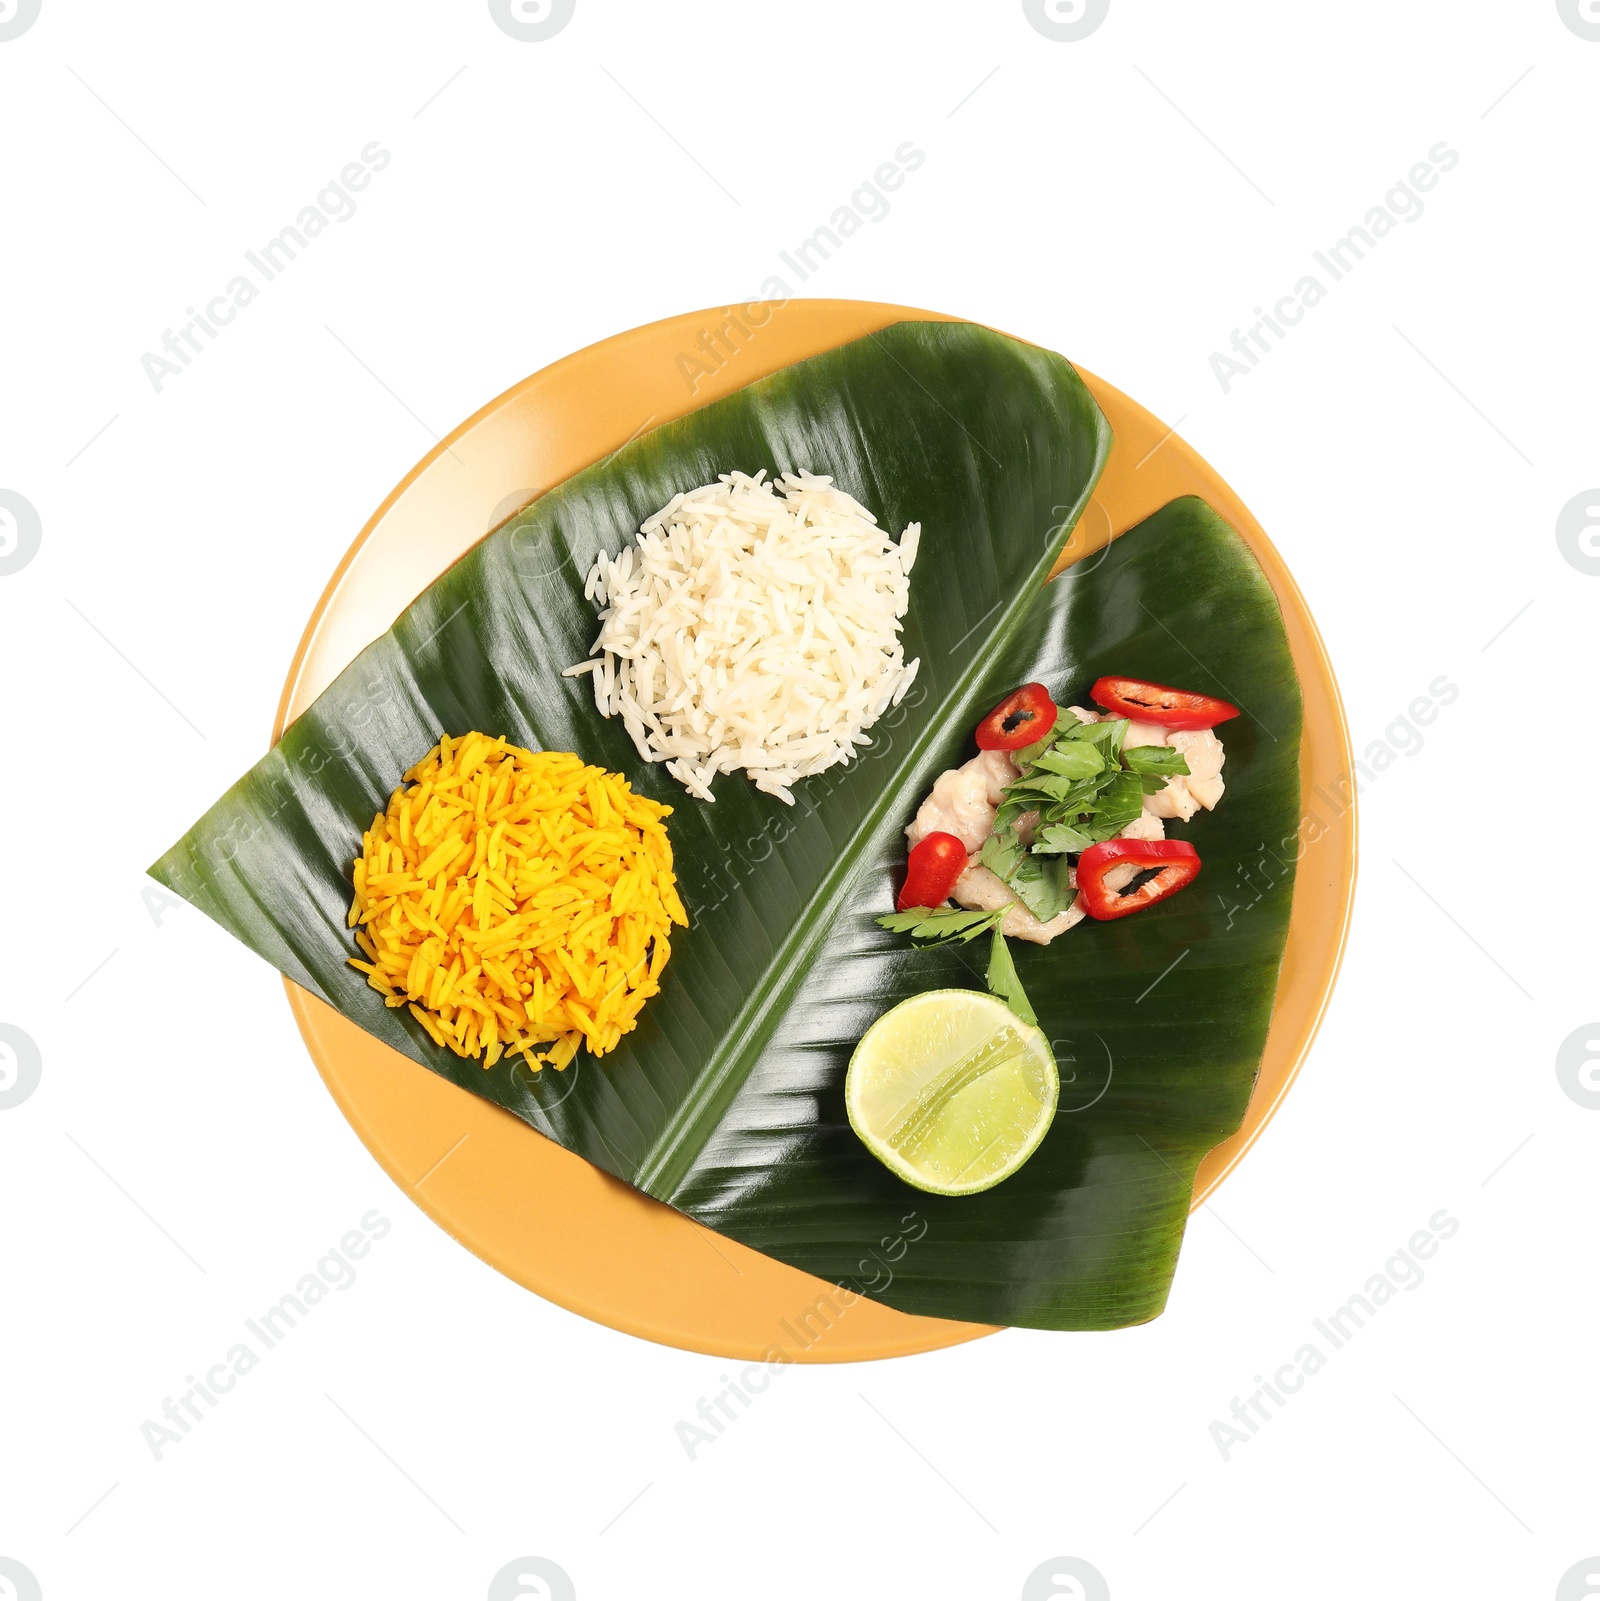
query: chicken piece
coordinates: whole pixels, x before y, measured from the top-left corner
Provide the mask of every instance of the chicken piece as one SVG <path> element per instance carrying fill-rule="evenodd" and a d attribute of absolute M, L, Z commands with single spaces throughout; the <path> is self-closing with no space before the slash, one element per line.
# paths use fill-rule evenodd
<path fill-rule="evenodd" d="M 1171 818 L 1186 820 L 1194 815 L 1197 805 L 1182 778 L 1168 779 L 1165 788 L 1144 800 L 1144 814 L 1156 819 Z M 1160 725 L 1131 720 L 1123 744 L 1123 749 L 1145 746 L 1164 746 L 1170 743 L 1169 730 Z M 1125 837 L 1164 837 L 1160 834 L 1153 835 L 1131 834 L 1124 830 Z M 1142 818 L 1129 827 L 1141 826 Z M 1110 713 L 1104 720 L 1112 720 Z"/>
<path fill-rule="evenodd" d="M 1004 786 L 1021 776 L 1007 751 L 983 751 L 960 767 L 944 772 L 936 779 L 932 791 L 905 832 L 912 848 L 930 833 L 945 831 L 960 839 L 970 853 L 977 851 L 993 829 Z"/>
<path fill-rule="evenodd" d="M 1073 715 L 1081 723 L 1087 724 L 1102 720 L 1097 713 L 1074 705 L 1061 709 Z"/>
<path fill-rule="evenodd" d="M 1164 838 L 1164 826 L 1161 816 L 1151 810 L 1151 801 L 1156 798 L 1146 796 L 1140 816 L 1121 829 L 1117 837 L 1141 840 L 1159 840 Z"/>
<path fill-rule="evenodd" d="M 1010 754 L 1003 750 L 982 751 L 957 771 L 978 773 L 984 778 L 988 803 L 997 808 L 1003 802 L 1003 788 L 1016 781 L 1021 775 Z"/>
<path fill-rule="evenodd" d="M 1219 777 L 1226 757 L 1222 743 L 1211 729 L 1175 730 L 1169 734 L 1168 743 L 1182 752 L 1192 777 L 1205 779 Z"/>
<path fill-rule="evenodd" d="M 1225 786 L 1220 774 L 1225 757 L 1223 746 L 1211 730 L 1179 730 L 1169 733 L 1168 743 L 1182 753 L 1190 771 L 1189 776 L 1170 779 L 1164 789 L 1155 796 L 1147 798 L 1146 804 L 1156 815 L 1189 820 L 1201 806 L 1209 810 L 1214 808 L 1222 796 Z"/>
<path fill-rule="evenodd" d="M 908 841 L 913 848 L 932 832 L 945 832 L 958 837 L 969 853 L 977 851 L 993 829 L 997 807 L 988 800 L 988 781 L 983 773 L 968 766 L 945 771 L 936 779 L 932 790 L 905 831 Z"/>
<path fill-rule="evenodd" d="M 970 910 L 991 911 L 1007 906 L 1000 928 L 1002 935 L 1046 945 L 1086 916 L 1079 898 L 1068 909 L 1047 922 L 1042 922 L 1022 904 L 1004 882 L 990 869 L 970 861 L 968 867 L 957 880 L 951 896 L 960 905 Z"/>
<path fill-rule="evenodd" d="M 1198 811 L 1199 803 L 1188 786 L 1188 780 L 1181 776 L 1168 779 L 1163 789 L 1154 794 L 1145 797 L 1144 805 L 1146 810 L 1157 818 L 1171 818 L 1186 821 Z"/>
<path fill-rule="evenodd" d="M 1155 817 L 1188 821 L 1201 806 L 1213 810 L 1225 789 L 1220 773 L 1224 757 L 1222 744 L 1210 730 L 1167 730 L 1159 725 L 1131 722 L 1124 743 L 1124 749 L 1137 746 L 1168 745 L 1181 751 L 1190 770 L 1189 776 L 1169 778 L 1163 789 L 1145 800 L 1145 811 Z"/>
<path fill-rule="evenodd" d="M 1208 810 L 1214 809 L 1226 788 L 1220 773 L 1226 757 L 1223 744 L 1210 729 L 1188 731 L 1173 731 L 1169 737 L 1169 743 L 1181 751 L 1190 770 L 1190 776 L 1183 781 L 1193 798 Z"/>

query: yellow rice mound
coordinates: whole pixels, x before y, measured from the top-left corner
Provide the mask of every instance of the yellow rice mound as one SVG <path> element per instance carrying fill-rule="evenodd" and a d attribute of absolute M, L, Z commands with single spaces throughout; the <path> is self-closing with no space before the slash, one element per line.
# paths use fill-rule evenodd
<path fill-rule="evenodd" d="M 669 924 L 687 927 L 663 820 L 673 809 L 635 794 L 624 779 L 566 753 L 533 752 L 476 732 L 455 741 L 447 737 L 408 773 L 363 837 L 361 856 L 354 862 L 354 898 L 347 920 L 367 960 L 350 959 L 391 1007 L 405 1005 L 438 1045 L 491 1066 L 504 1054 L 518 1053 L 537 1071 L 544 1062 L 564 1070 L 582 1044 L 597 1056 L 614 1049 L 655 993 L 670 953 Z"/>

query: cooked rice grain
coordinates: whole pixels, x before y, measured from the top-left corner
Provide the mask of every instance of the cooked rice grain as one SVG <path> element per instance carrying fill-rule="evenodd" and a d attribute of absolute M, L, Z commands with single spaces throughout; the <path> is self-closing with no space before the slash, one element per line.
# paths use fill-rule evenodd
<path fill-rule="evenodd" d="M 476 732 L 455 740 L 447 737 L 410 771 L 365 834 L 354 868 L 354 899 L 347 919 L 367 960 L 350 959 L 392 1008 L 404 1005 L 437 1044 L 491 1067 L 504 1054 L 519 1053 L 535 1072 L 545 1063 L 564 1070 L 582 1044 L 601 1056 L 632 1030 L 670 955 L 669 925 L 687 926 L 663 820 L 673 809 L 633 793 L 627 781 L 566 753 L 530 751 Z"/>
<path fill-rule="evenodd" d="M 899 636 L 921 524 L 909 524 L 896 545 L 865 508 L 823 476 L 787 473 L 768 484 L 764 470 L 753 477 L 737 472 L 677 497 L 641 525 L 637 542 L 613 557 L 600 553 L 588 577 L 585 595 L 597 604 L 602 627 L 589 660 L 566 670 L 568 676 L 593 672 L 596 705 L 604 716 L 620 715 L 642 758 L 659 762 L 695 796 L 710 802 L 716 774 L 744 769 L 758 788 L 793 805 L 792 783 L 852 758 L 879 716 L 907 692 L 919 663 L 905 663 Z"/>

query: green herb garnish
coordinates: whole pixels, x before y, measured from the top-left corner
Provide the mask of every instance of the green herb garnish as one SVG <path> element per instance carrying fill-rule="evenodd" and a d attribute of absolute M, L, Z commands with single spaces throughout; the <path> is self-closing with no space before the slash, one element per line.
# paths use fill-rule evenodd
<path fill-rule="evenodd" d="M 1121 749 L 1129 724 L 1127 719 L 1115 719 L 1103 722 L 1082 723 L 1074 717 L 1053 731 L 1056 738 L 1063 741 L 1089 743 L 1102 751 L 1110 766 Z"/>
<path fill-rule="evenodd" d="M 1097 799 L 1092 818 L 1092 829 L 1100 839 L 1109 839 L 1142 814 L 1144 789 L 1140 774 L 1134 772 L 1118 771 Z"/>
<path fill-rule="evenodd" d="M 1015 830 L 1008 830 L 985 839 L 979 861 L 1001 878 L 1028 910 L 1042 922 L 1047 922 L 1070 907 L 1076 893 L 1071 880 L 1071 869 L 1064 856 L 1048 857 L 1032 854 L 1022 844 Z"/>
<path fill-rule="evenodd" d="M 1050 732 L 1031 744 L 1010 753 L 1014 764 L 1022 771 L 1034 762 L 1040 753 L 1051 748 L 1058 737 L 1055 727 Z M 1058 728 L 1060 719 L 1058 714 Z"/>
<path fill-rule="evenodd" d="M 912 938 L 926 943 L 945 942 L 967 942 L 991 928 L 997 928 L 1006 908 L 986 912 L 947 908 L 912 908 L 905 911 L 883 915 L 875 919 L 879 925 L 893 932 L 909 934 Z"/>
<path fill-rule="evenodd" d="M 978 912 L 917 908 L 878 917 L 878 924 L 894 932 L 906 933 L 926 944 L 944 942 L 968 942 L 987 930 L 992 932 L 990 956 L 986 974 L 986 984 L 990 991 L 1001 999 L 1026 1023 L 1037 1026 L 1037 1017 L 1028 999 L 1000 929 L 1000 924 L 1008 908 L 1003 907 L 990 912 Z"/>
<path fill-rule="evenodd" d="M 1010 754 L 1020 776 L 1004 789 L 993 831 L 978 851 L 980 863 L 996 875 L 1034 917 L 1044 924 L 1066 911 L 1076 898 L 1070 857 L 1117 835 L 1142 814 L 1144 795 L 1159 792 L 1170 778 L 1189 774 L 1182 752 L 1166 745 L 1123 748 L 1129 725 L 1125 718 L 1084 723 L 1064 709 L 1048 735 Z M 1001 930 L 1006 907 L 983 913 L 946 907 L 912 909 L 878 917 L 878 925 L 924 944 L 971 941 L 986 931 L 992 934 L 986 986 L 1027 1023 L 1038 1024 Z M 1023 843 L 1016 825 L 1029 812 L 1037 815 L 1031 847 Z"/>
<path fill-rule="evenodd" d="M 1028 909 L 1042 922 L 1048 922 L 1068 909 L 1073 902 L 1076 892 L 1071 878 L 1072 868 L 1065 855 L 1035 855 L 1029 852 L 1007 884 Z"/>
<path fill-rule="evenodd" d="M 1176 748 L 1165 746 L 1137 746 L 1123 752 L 1122 757 L 1125 766 L 1146 780 L 1145 793 L 1157 793 L 1169 778 L 1188 775 L 1190 771 L 1183 753 Z"/>
<path fill-rule="evenodd" d="M 1001 999 L 1026 1023 L 1037 1027 L 1038 1020 L 1023 987 L 1004 937 L 996 926 L 992 938 L 990 958 L 986 975 L 987 988 Z"/>
<path fill-rule="evenodd" d="M 1110 764 L 1095 744 L 1085 741 L 1065 741 L 1041 752 L 1033 765 L 1037 769 L 1074 780 L 1081 780 L 1091 778 L 1103 772 Z"/>
<path fill-rule="evenodd" d="M 1036 854 L 1080 853 L 1096 841 L 1093 834 L 1073 825 L 1065 823 L 1040 824 L 1036 830 L 1032 851 Z"/>
<path fill-rule="evenodd" d="M 1009 880 L 1022 860 L 1024 854 L 1019 838 L 1014 829 L 1007 829 L 990 835 L 984 842 L 979 854 L 980 863 L 1003 880 Z"/>
<path fill-rule="evenodd" d="M 1165 746 L 1122 747 L 1130 724 L 1125 718 L 1084 724 L 1065 711 L 1048 737 L 1014 754 L 1020 777 L 1004 790 L 996 821 L 997 834 L 1015 836 L 1016 825 L 1027 812 L 1038 813 L 1033 845 L 1026 857 L 1063 857 L 1113 837 L 1141 815 L 1144 795 L 1159 792 L 1170 778 L 1189 773 L 1181 751 Z M 1007 851 L 1005 872 L 985 855 L 985 861 L 1039 917 L 1038 905 L 1054 905 L 1053 881 L 1025 875 Z"/>

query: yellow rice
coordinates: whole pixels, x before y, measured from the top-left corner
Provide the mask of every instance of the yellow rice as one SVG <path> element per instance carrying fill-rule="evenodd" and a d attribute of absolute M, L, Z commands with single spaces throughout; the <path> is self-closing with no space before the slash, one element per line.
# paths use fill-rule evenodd
<path fill-rule="evenodd" d="M 626 780 L 567 753 L 534 752 L 471 732 L 456 741 L 447 737 L 409 772 L 363 837 L 361 856 L 354 862 L 354 898 L 347 920 L 366 959 L 350 959 L 391 1007 L 405 1006 L 438 1045 L 491 1066 L 504 1054 L 518 1053 L 536 1072 L 544 1062 L 564 1070 L 582 1044 L 598 1056 L 615 1048 L 653 994 L 670 953 L 669 924 L 687 927 L 663 820 L 673 809 L 633 793 Z"/>

